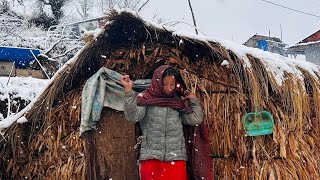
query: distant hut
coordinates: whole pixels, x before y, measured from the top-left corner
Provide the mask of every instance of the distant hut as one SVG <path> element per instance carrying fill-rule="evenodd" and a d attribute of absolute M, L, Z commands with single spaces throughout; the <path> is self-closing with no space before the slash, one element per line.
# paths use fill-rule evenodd
<path fill-rule="evenodd" d="M 281 56 L 245 47 L 221 40 L 211 40 L 204 37 L 188 35 L 145 21 L 133 13 L 125 11 L 112 11 L 105 17 L 106 25 L 103 32 L 95 39 L 87 43 L 84 48 L 57 73 L 44 91 L 33 104 L 28 107 L 24 116 L 29 121 L 23 124 L 15 123 L 5 129 L 0 142 L 0 154 L 1 178 L 23 179 L 21 178 L 36 179 L 138 179 L 138 172 L 136 163 L 137 151 L 133 148 L 136 142 L 134 125 L 125 121 L 123 114 L 112 109 L 104 109 L 96 130 L 86 132 L 83 138 L 79 139 L 79 130 L 81 111 L 81 92 L 86 80 L 104 66 L 121 73 L 129 74 L 133 79 L 150 78 L 155 68 L 164 63 L 170 64 L 179 71 L 187 87 L 195 92 L 202 102 L 205 114 L 205 122 L 208 123 L 214 179 L 320 179 L 320 143 L 319 135 L 320 101 L 319 68 L 311 63 L 294 61 Z M 256 110 L 268 110 L 273 116 L 274 120 L 273 135 L 246 137 L 241 121 L 247 113 Z"/>

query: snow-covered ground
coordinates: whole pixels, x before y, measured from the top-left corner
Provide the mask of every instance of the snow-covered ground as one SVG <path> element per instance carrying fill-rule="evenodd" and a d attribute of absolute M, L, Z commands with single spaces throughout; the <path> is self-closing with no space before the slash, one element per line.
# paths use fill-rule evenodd
<path fill-rule="evenodd" d="M 8 108 L 10 108 L 10 113 L 17 113 L 11 110 L 14 110 L 21 109 L 24 107 L 35 98 L 38 94 L 42 92 L 43 88 L 45 87 L 49 80 L 44 79 L 40 79 L 29 77 L 11 77 L 9 80 L 9 77 L 0 77 L 0 111 L 0 121 L 6 117 L 8 113 Z M 3 109 L 2 110 L 1 105 L 5 104 L 8 107 Z"/>
<path fill-rule="evenodd" d="M 46 34 L 45 31 L 40 28 L 34 26 L 29 24 L 22 16 L 20 16 L 13 12 L 7 12 L 3 13 L 0 13 L 0 45 L 3 46 L 12 46 L 30 48 L 44 49 L 45 38 Z"/>

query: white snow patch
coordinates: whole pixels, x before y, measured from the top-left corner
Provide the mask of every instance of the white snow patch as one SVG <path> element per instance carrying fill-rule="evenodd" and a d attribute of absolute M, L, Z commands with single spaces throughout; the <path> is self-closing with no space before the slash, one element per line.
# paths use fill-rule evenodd
<path fill-rule="evenodd" d="M 17 121 L 17 123 L 22 124 L 28 122 L 27 118 L 24 116 L 20 117 Z"/>
<path fill-rule="evenodd" d="M 228 67 L 229 65 L 229 61 L 225 60 L 220 64 L 223 66 L 224 66 Z"/>
<path fill-rule="evenodd" d="M 183 45 L 184 43 L 182 39 L 179 41 L 179 46 Z"/>
<path fill-rule="evenodd" d="M 0 100 L 4 102 L 7 98 L 7 94 L 13 95 L 12 96 L 12 98 L 19 98 L 24 100 L 29 101 L 33 100 L 41 91 L 45 86 L 47 84 L 48 80 L 44 79 L 40 79 L 29 77 L 9 77 L 0 77 Z"/>

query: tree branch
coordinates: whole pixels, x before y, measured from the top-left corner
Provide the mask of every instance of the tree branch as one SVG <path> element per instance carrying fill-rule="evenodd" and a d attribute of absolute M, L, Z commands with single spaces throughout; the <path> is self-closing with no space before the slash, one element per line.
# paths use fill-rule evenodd
<path fill-rule="evenodd" d="M 68 53 L 76 49 L 79 49 L 83 47 L 84 46 L 78 46 L 74 47 L 64 52 L 64 53 L 54 57 L 52 57 L 52 59 L 56 59 L 64 56 L 68 54 L 66 53 Z"/>
<path fill-rule="evenodd" d="M 142 9 L 150 0 L 147 0 L 146 2 L 142 4 L 138 10 L 139 13 Z"/>
<path fill-rule="evenodd" d="M 193 20 L 194 26 L 197 27 L 195 18 L 194 14 L 190 0 L 188 0 L 189 5 L 191 12 Z M 198 31 L 196 27 L 195 30 L 195 31 L 198 36 Z"/>
<path fill-rule="evenodd" d="M 64 38 L 65 40 L 66 36 L 62 36 L 59 40 L 54 43 L 49 49 L 44 52 L 45 55 L 48 55 L 51 50 L 53 50 L 54 47 L 58 45 L 58 43 L 60 43 Z"/>
<path fill-rule="evenodd" d="M 83 20 L 84 18 L 84 16 L 81 12 L 77 6 L 76 5 L 76 9 L 79 14 L 82 18 Z"/>

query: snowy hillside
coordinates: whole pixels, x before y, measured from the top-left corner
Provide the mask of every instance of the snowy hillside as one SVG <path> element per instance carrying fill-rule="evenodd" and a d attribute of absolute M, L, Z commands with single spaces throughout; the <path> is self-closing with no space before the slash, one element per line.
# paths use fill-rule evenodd
<path fill-rule="evenodd" d="M 41 29 L 31 25 L 22 17 L 11 11 L 7 12 L 0 13 L 0 41 L 2 46 L 13 46 L 31 48 L 44 49 L 45 36 L 45 32 Z"/>
<path fill-rule="evenodd" d="M 80 39 L 68 39 L 68 37 L 61 36 L 56 34 L 48 36 L 46 31 L 31 24 L 23 17 L 12 11 L 1 12 L 0 8 L 0 46 L 8 46 L 28 48 L 40 49 L 40 53 L 45 54 L 50 58 L 55 58 L 51 60 L 57 61 L 60 67 L 70 58 L 73 56 L 76 51 L 80 49 L 83 45 Z"/>

